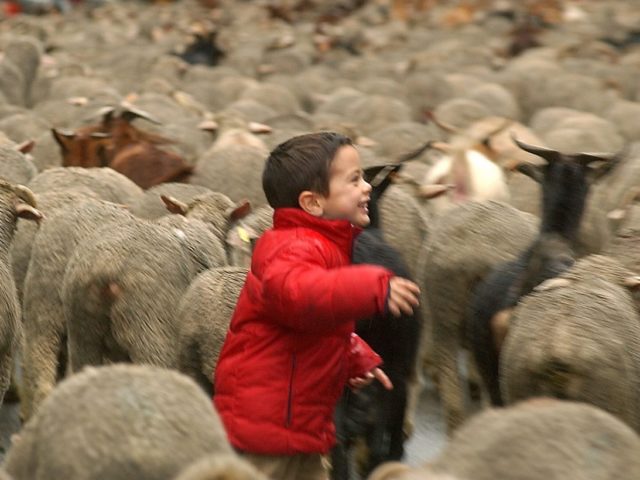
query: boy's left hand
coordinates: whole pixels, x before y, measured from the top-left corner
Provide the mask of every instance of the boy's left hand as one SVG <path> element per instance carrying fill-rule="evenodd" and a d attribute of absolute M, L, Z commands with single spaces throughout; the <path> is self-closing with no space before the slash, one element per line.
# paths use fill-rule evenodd
<path fill-rule="evenodd" d="M 371 371 L 366 373 L 364 376 L 356 377 L 349 379 L 348 383 L 351 389 L 358 390 L 368 385 L 375 379 L 376 379 L 382 384 L 385 389 L 389 390 L 393 389 L 393 385 L 388 376 L 379 368 L 376 368 Z"/>

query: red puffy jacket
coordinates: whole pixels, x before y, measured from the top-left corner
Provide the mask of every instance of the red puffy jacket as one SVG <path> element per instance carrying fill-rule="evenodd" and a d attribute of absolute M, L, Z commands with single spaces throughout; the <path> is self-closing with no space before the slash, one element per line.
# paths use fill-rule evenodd
<path fill-rule="evenodd" d="M 349 265 L 355 230 L 348 221 L 318 219 L 299 209 L 275 209 L 274 227 L 260 238 L 253 253 L 252 266 L 240 295 L 216 369 L 214 402 L 224 424 L 231 444 L 237 449 L 258 454 L 286 455 L 300 453 L 327 453 L 335 443 L 334 408 L 348 379 L 365 373 L 381 363 L 381 358 L 354 334 L 355 321 L 384 311 L 391 271 L 372 265 Z"/>

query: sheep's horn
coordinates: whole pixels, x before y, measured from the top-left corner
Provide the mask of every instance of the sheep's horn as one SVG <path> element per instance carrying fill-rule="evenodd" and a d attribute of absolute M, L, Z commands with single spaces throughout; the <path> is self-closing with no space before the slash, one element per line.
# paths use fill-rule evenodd
<path fill-rule="evenodd" d="M 19 217 L 26 218 L 35 221 L 39 223 L 45 216 L 38 210 L 32 206 L 23 203 L 19 203 L 21 204 L 16 205 L 16 212 Z"/>
<path fill-rule="evenodd" d="M 120 105 L 123 107 L 123 111 L 120 117 L 127 121 L 130 121 L 136 118 L 142 118 L 155 124 L 159 125 L 163 124 L 147 112 L 137 108 L 128 102 L 123 100 Z"/>
<path fill-rule="evenodd" d="M 29 205 L 37 209 L 37 203 L 35 195 L 29 188 L 23 185 L 14 185 L 14 191 L 18 197 L 24 201 Z"/>
<path fill-rule="evenodd" d="M 425 113 L 426 117 L 436 125 L 443 130 L 447 132 L 457 134 L 461 133 L 461 129 L 458 128 L 453 125 L 449 124 L 438 119 L 432 111 L 428 110 Z"/>
<path fill-rule="evenodd" d="M 555 161 L 559 159 L 560 155 L 558 151 L 542 147 L 530 145 L 523 142 L 517 139 L 515 135 L 512 132 L 511 137 L 512 139 L 517 146 L 523 150 L 543 158 L 549 162 Z"/>
<path fill-rule="evenodd" d="M 493 130 L 488 133 L 485 138 L 490 138 L 495 135 L 501 132 L 511 125 L 512 125 L 514 120 L 506 118 L 508 119 L 504 119 L 503 124 L 499 125 Z"/>
<path fill-rule="evenodd" d="M 403 155 L 398 158 L 397 162 L 400 163 L 412 160 L 418 157 L 427 150 L 432 149 L 437 150 L 443 152 L 447 152 L 451 150 L 448 144 L 444 142 L 434 141 L 428 141 L 417 149 L 413 151 L 407 153 Z"/>
<path fill-rule="evenodd" d="M 576 161 L 585 166 L 592 162 L 602 162 L 602 161 L 614 163 L 618 162 L 627 154 L 628 150 L 628 146 L 626 144 L 621 150 L 617 152 L 612 154 L 608 153 L 580 153 L 576 155 Z"/>
<path fill-rule="evenodd" d="M 74 131 L 68 130 L 61 130 L 54 128 L 52 128 L 52 132 L 54 133 L 54 137 L 61 136 L 69 139 L 73 138 L 77 135 Z"/>
<path fill-rule="evenodd" d="M 586 166 L 594 162 L 601 162 L 606 161 L 604 162 L 612 161 L 616 156 L 615 154 L 611 155 L 609 154 L 587 153 L 580 153 L 575 156 L 576 161 L 581 165 Z"/>
<path fill-rule="evenodd" d="M 96 139 L 103 139 L 110 138 L 113 136 L 109 133 L 103 132 L 94 132 L 90 134 L 90 137 Z"/>
<path fill-rule="evenodd" d="M 388 178 L 392 179 L 396 172 L 397 172 L 402 168 L 402 164 L 392 164 L 390 165 L 386 165 L 381 168 L 377 167 L 373 167 L 372 169 L 380 168 L 369 181 L 369 182 L 374 189 L 384 182 L 384 180 Z"/>
<path fill-rule="evenodd" d="M 111 106 L 105 106 L 97 110 L 97 112 L 92 116 L 88 118 L 92 118 L 95 116 L 101 117 L 103 125 L 107 124 L 112 120 L 114 112 L 115 112 L 115 107 Z"/>

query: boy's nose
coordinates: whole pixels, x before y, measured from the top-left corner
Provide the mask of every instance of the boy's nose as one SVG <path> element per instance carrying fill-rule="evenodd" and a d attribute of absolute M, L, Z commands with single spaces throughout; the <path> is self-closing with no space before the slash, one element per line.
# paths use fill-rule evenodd
<path fill-rule="evenodd" d="M 366 192 L 370 192 L 372 190 L 372 186 L 367 182 L 363 180 L 364 186 L 364 191 Z"/>

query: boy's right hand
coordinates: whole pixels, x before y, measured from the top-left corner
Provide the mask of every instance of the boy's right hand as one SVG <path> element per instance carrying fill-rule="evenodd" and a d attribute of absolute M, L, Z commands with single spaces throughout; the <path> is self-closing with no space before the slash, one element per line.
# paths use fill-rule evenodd
<path fill-rule="evenodd" d="M 413 309 L 419 305 L 419 298 L 420 290 L 417 284 L 407 279 L 397 276 L 391 278 L 389 284 L 389 293 L 387 303 L 388 311 L 394 316 L 398 317 L 402 314 L 410 315 L 413 313 Z"/>

